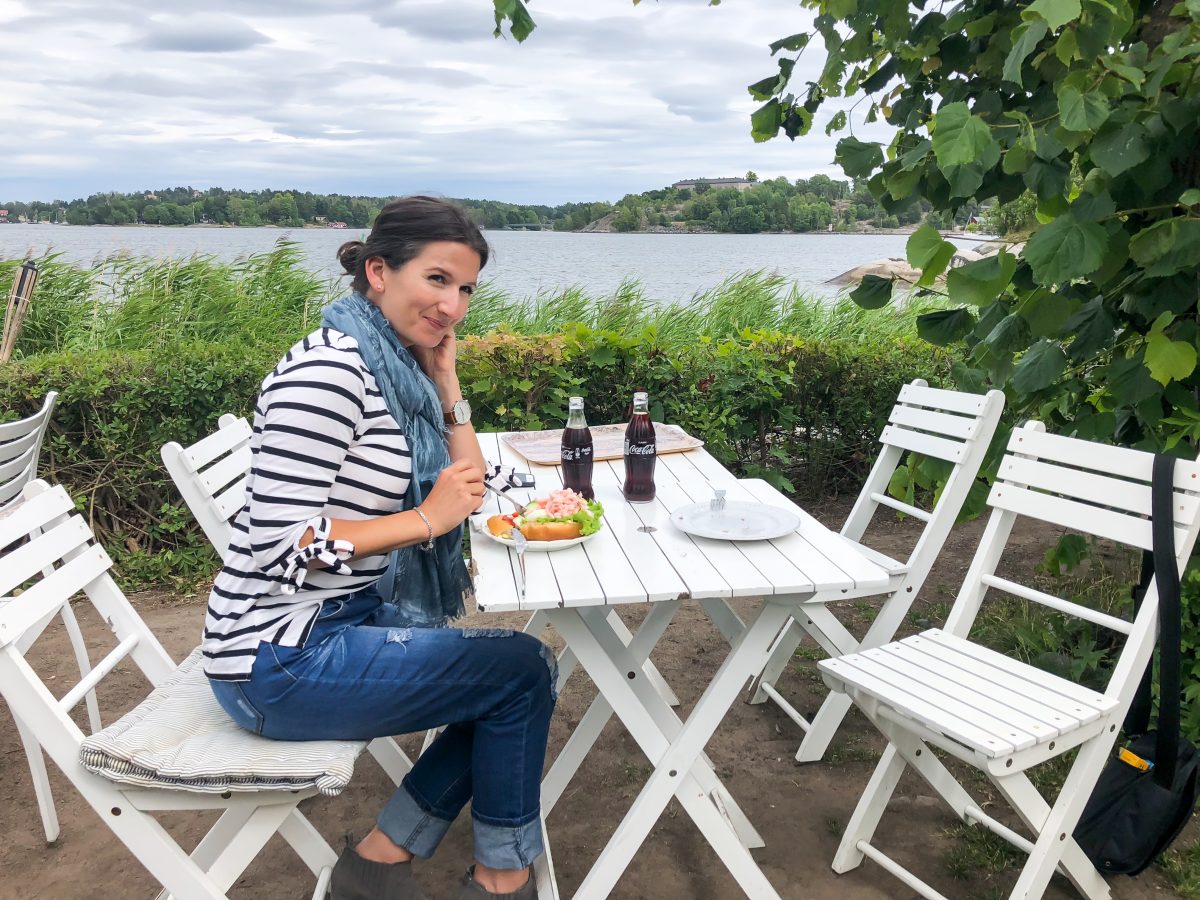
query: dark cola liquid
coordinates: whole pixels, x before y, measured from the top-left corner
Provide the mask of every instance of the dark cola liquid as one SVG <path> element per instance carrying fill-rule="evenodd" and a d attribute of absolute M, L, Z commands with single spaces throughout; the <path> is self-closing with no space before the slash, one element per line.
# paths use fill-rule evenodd
<path fill-rule="evenodd" d="M 651 502 L 655 497 L 654 473 L 656 460 L 656 439 L 652 421 L 648 413 L 635 413 L 627 427 L 624 449 L 625 476 L 623 493 L 626 500 L 632 502 Z"/>
<path fill-rule="evenodd" d="M 576 491 L 589 500 L 595 499 L 592 484 L 593 464 L 593 442 L 590 430 L 586 427 L 578 428 L 569 428 L 564 429 L 561 447 L 562 474 L 564 487 Z"/>

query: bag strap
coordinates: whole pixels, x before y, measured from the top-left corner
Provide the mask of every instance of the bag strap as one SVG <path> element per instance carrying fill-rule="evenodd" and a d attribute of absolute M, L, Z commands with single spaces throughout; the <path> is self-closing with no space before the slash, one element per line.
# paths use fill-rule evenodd
<path fill-rule="evenodd" d="M 1148 731 L 1153 704 L 1153 656 L 1147 665 L 1132 702 L 1124 724 L 1124 732 L 1130 736 L 1140 736 Z M 1135 619 L 1140 610 L 1154 573 L 1154 554 L 1149 550 L 1142 550 L 1141 569 L 1138 583 L 1133 587 L 1131 595 L 1133 602 Z"/>
<path fill-rule="evenodd" d="M 1175 549 L 1173 514 L 1173 476 L 1176 458 L 1156 453 L 1152 471 L 1152 524 L 1154 568 L 1159 606 L 1160 643 L 1159 708 L 1154 775 L 1155 783 L 1169 789 L 1174 782 L 1180 730 L 1181 650 L 1181 624 L 1180 581 Z"/>

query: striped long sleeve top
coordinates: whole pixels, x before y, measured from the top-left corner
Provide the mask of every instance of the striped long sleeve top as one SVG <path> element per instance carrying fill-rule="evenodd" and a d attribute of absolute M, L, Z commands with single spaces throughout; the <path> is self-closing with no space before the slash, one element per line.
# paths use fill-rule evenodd
<path fill-rule="evenodd" d="M 234 520 L 232 539 L 210 596 L 203 637 L 204 668 L 211 679 L 248 680 L 257 648 L 262 641 L 288 646 L 302 646 L 325 599 L 338 597 L 371 584 L 386 571 L 387 555 L 377 555 L 351 560 L 353 545 L 329 539 L 330 519 L 366 519 L 398 511 L 411 477 L 411 454 L 404 434 L 388 411 L 373 375 L 367 368 L 353 338 L 323 327 L 293 346 L 264 381 L 256 404 L 251 442 L 252 463 L 244 506 Z M 302 549 L 298 542 L 310 528 L 315 537 Z"/>

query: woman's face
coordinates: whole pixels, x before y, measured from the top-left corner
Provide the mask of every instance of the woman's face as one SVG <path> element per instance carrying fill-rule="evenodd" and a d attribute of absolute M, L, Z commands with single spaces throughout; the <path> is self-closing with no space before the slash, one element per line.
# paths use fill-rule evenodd
<path fill-rule="evenodd" d="M 381 257 L 372 257 L 365 263 L 368 285 L 367 298 L 377 305 L 404 345 L 431 348 L 438 346 L 466 315 L 470 298 L 475 289 L 481 265 L 480 255 L 468 245 L 449 241 L 438 241 L 426 245 L 416 257 L 397 269 L 391 269 Z"/>

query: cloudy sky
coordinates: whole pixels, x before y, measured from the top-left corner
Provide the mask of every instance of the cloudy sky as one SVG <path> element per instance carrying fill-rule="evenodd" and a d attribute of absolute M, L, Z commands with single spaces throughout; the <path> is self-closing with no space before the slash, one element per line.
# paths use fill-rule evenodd
<path fill-rule="evenodd" d="M 822 126 L 794 144 L 782 138 L 756 146 L 749 136 L 748 114 L 756 106 L 744 88 L 775 70 L 767 46 L 772 40 L 806 29 L 810 16 L 795 0 L 728 0 L 717 8 L 697 0 L 533 0 L 529 7 L 539 26 L 527 42 L 493 38 L 491 0 L 217 0 L 187 5 L 128 0 L 0 0 L 0 32 L 6 46 L 0 76 L 0 201 L 63 198 L 177 185 L 267 188 L 388 195 L 417 191 L 531 203 L 608 200 L 697 176 L 838 174 Z M 821 63 L 818 45 L 802 67 L 806 73 Z"/>

